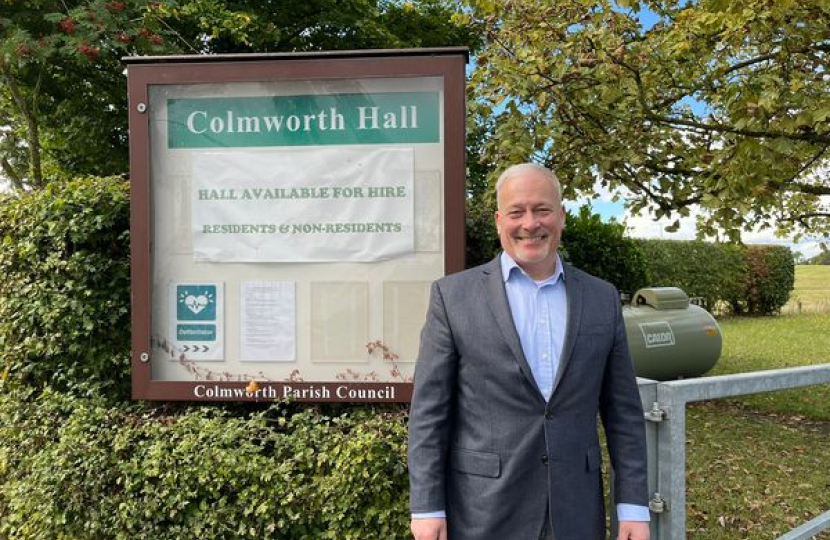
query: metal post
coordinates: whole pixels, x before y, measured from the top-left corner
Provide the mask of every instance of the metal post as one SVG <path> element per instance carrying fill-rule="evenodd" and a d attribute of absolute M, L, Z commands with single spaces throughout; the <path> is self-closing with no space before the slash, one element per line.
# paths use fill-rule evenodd
<path fill-rule="evenodd" d="M 820 365 L 666 382 L 656 384 L 656 398 L 650 411 L 646 407 L 646 417 L 657 426 L 656 446 L 657 464 L 657 484 L 660 496 L 652 507 L 662 508 L 663 512 L 657 515 L 657 533 L 652 538 L 660 540 L 685 540 L 686 536 L 686 403 L 761 392 L 767 392 L 826 383 L 830 383 L 830 364 Z M 830 513 L 826 513 L 796 529 L 779 540 L 803 540 L 830 525 Z"/>
<path fill-rule="evenodd" d="M 684 540 L 686 536 L 686 454 L 685 439 L 686 431 L 685 402 L 674 390 L 674 386 L 664 383 L 657 386 L 657 402 L 665 412 L 666 418 L 660 425 L 657 438 L 658 479 L 659 491 L 665 502 L 665 511 L 658 523 L 658 539 L 663 540 Z"/>
<path fill-rule="evenodd" d="M 653 500 L 660 497 L 658 483 L 658 437 L 660 422 L 657 418 L 650 418 L 647 413 L 646 430 L 649 498 Z M 652 411 L 658 400 L 657 390 L 658 386 L 657 381 L 643 379 L 639 380 L 640 393 L 644 411 Z M 663 540 L 659 532 L 659 522 L 664 519 L 665 514 L 653 505 L 650 505 L 652 511 L 650 515 L 651 519 L 650 524 L 651 540 Z"/>

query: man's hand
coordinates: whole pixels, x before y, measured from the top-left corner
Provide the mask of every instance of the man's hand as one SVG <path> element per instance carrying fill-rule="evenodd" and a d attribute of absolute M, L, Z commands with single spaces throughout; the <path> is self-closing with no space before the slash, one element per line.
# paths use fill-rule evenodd
<path fill-rule="evenodd" d="M 650 533 L 649 524 L 648 522 L 629 521 L 619 521 L 617 540 L 649 540 Z"/>
<path fill-rule="evenodd" d="M 411 530 L 415 540 L 448 540 L 447 531 L 446 519 L 442 518 L 425 518 L 421 519 L 411 519 Z"/>

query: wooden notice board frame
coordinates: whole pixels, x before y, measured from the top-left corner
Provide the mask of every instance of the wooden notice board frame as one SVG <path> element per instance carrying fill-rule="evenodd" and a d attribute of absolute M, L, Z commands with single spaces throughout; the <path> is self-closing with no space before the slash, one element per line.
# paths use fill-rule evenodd
<path fill-rule="evenodd" d="M 405 328 L 406 349 L 412 350 L 413 312 L 422 320 L 429 281 L 464 268 L 465 134 L 465 68 L 469 55 L 465 48 L 378 50 L 287 54 L 139 57 L 126 58 L 129 92 L 132 282 L 132 387 L 134 400 L 265 401 L 284 399 L 314 402 L 405 402 L 411 400 L 414 359 L 408 357 L 404 366 L 397 366 L 398 354 L 373 329 Z M 200 151 L 171 149 L 165 126 L 153 114 L 172 103 L 169 96 L 199 88 L 194 96 L 210 100 L 210 88 L 260 88 L 286 89 L 277 99 L 292 101 L 292 88 L 309 88 L 335 101 L 347 93 L 342 88 L 365 87 L 368 99 L 381 95 L 405 101 L 409 92 L 440 97 L 438 134 L 425 142 L 355 143 L 346 147 L 359 153 L 365 148 L 401 149 L 415 165 L 410 185 L 416 210 L 410 224 L 416 238 L 422 229 L 440 240 L 424 258 L 429 264 L 420 265 L 418 252 L 394 259 L 400 262 L 313 262 L 308 264 L 195 261 L 190 241 L 195 210 L 183 209 L 195 201 L 188 159 L 196 161 Z M 270 283 L 272 273 L 274 282 L 286 289 L 299 307 L 290 319 L 293 331 L 284 333 L 292 342 L 297 368 L 285 375 L 290 359 L 283 364 L 246 362 L 241 370 L 225 367 L 237 359 L 240 339 L 241 285 Z M 358 317 L 366 336 L 366 351 L 361 366 L 352 367 L 318 345 L 320 324 L 304 305 L 312 297 L 321 307 L 337 302 L 326 295 L 343 290 L 357 297 L 362 308 Z M 216 300 L 221 306 L 209 339 L 218 339 L 225 352 L 204 362 L 188 357 L 185 346 L 165 333 L 174 315 L 175 296 Z M 302 377 L 304 357 L 315 354 L 323 358 L 310 377 Z M 316 142 L 300 142 L 305 146 L 277 149 L 290 156 L 294 150 L 314 156 Z M 391 113 L 388 123 L 396 128 L 415 123 L 400 106 L 404 119 Z M 182 291 L 182 282 L 211 288 L 211 295 Z M 199 132 L 222 126 L 221 118 L 212 126 L 200 112 Z M 173 194 L 171 207 L 159 205 L 160 193 Z M 306 337 L 309 316 L 318 334 Z M 175 214 L 179 224 L 168 231 L 170 215 Z M 186 247 L 166 248 L 168 238 Z M 253 148 L 266 158 L 272 149 Z M 406 299 L 416 299 L 417 308 L 410 309 Z M 372 120 L 364 106 L 362 122 Z M 349 320 L 348 312 L 331 319 Z M 404 298 L 398 306 L 390 297 Z M 367 276 L 350 281 L 351 274 Z M 328 368 L 332 376 L 319 376 Z M 203 193 L 226 193 L 202 189 Z"/>

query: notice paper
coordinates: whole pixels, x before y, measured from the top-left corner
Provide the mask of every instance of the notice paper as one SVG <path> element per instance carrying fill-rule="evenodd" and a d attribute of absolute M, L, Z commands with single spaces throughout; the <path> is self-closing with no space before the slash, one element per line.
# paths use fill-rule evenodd
<path fill-rule="evenodd" d="M 241 283 L 240 300 L 240 356 L 242 361 L 281 362 L 296 361 L 296 318 L 295 283 L 286 281 L 250 281 Z"/>
<path fill-rule="evenodd" d="M 411 255 L 414 251 L 414 150 L 382 148 L 378 149 L 321 149 L 263 153 L 235 151 L 198 153 L 193 159 L 193 188 L 191 193 L 193 256 L 196 261 L 225 262 L 372 262 Z"/>

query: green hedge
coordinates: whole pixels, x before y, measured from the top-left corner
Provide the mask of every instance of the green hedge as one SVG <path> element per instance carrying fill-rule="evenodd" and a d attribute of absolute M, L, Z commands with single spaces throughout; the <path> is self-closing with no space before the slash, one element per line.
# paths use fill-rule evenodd
<path fill-rule="evenodd" d="M 782 306 L 787 302 L 794 287 L 795 279 L 795 268 L 793 255 L 789 248 L 778 246 L 747 246 L 744 252 L 744 257 L 747 269 L 742 282 L 744 294 L 738 301 L 733 302 L 733 311 L 737 313 L 760 314 L 769 314 L 779 312 Z"/>
<path fill-rule="evenodd" d="M 681 288 L 691 297 L 701 297 L 706 307 L 712 309 L 720 302 L 731 303 L 733 299 L 740 297 L 742 288 L 741 277 L 747 269 L 739 246 L 716 244 L 699 241 L 655 240 L 637 240 L 638 244 L 644 252 L 648 263 L 651 277 L 651 286 L 672 286 Z"/>
<path fill-rule="evenodd" d="M 51 384 L 66 389 L 77 381 L 98 380 L 123 393 L 128 387 L 130 330 L 129 303 L 129 194 L 127 181 L 117 178 L 87 178 L 23 194 L 3 196 L 0 202 L 0 352 L 4 375 L 34 385 Z"/>
<path fill-rule="evenodd" d="M 624 226 L 616 222 L 604 223 L 598 214 L 593 214 L 589 207 L 582 207 L 578 213 L 568 213 L 562 239 L 563 252 L 566 259 L 577 267 L 612 283 L 622 292 L 632 294 L 649 283 L 648 262 L 642 250 L 635 241 L 624 236 Z"/>
<path fill-rule="evenodd" d="M 7 540 L 71 539 L 82 540 L 281 539 L 388 540 L 409 538 L 405 417 L 402 408 L 322 408 L 275 405 L 260 412 L 225 406 L 200 406 L 168 411 L 143 405 L 111 405 L 99 397 L 76 397 L 53 391 L 3 390 L 0 382 L 0 539 Z"/>
<path fill-rule="evenodd" d="M 751 246 L 709 243 L 698 241 L 657 240 L 636 240 L 645 254 L 649 268 L 652 286 L 676 286 L 684 290 L 689 296 L 702 298 L 707 309 L 719 311 L 730 310 L 735 314 L 766 315 L 778 312 L 787 301 L 794 286 L 794 258 L 789 248 L 781 246 Z"/>

